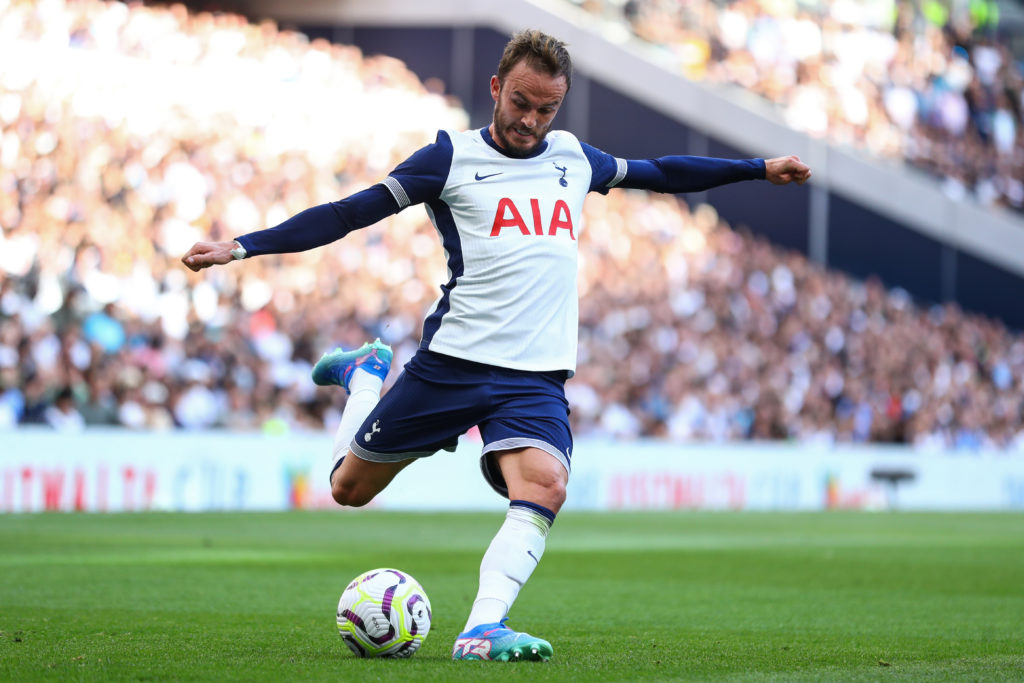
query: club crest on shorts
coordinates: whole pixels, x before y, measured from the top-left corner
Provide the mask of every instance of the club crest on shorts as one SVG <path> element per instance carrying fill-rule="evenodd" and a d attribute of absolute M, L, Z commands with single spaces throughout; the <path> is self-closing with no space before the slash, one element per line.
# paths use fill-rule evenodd
<path fill-rule="evenodd" d="M 370 442 L 374 434 L 380 432 L 379 424 L 380 420 L 375 420 L 371 427 L 371 431 L 365 433 L 363 437 L 365 442 Z"/>

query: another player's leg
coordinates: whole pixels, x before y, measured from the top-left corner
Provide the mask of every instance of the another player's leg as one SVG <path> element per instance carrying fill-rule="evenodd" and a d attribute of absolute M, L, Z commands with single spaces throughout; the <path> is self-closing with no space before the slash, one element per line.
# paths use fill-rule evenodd
<path fill-rule="evenodd" d="M 550 527 L 564 502 L 568 473 L 560 461 L 545 451 L 534 447 L 496 453 L 498 465 L 507 485 L 510 504 L 504 523 L 492 541 L 481 562 L 479 590 L 463 633 L 459 634 L 453 649 L 453 659 L 518 660 L 548 660 L 554 650 L 547 641 L 506 627 L 504 622 L 511 606 L 542 557 Z"/>
<path fill-rule="evenodd" d="M 393 356 L 392 349 L 378 340 L 350 351 L 339 348 L 324 354 L 313 368 L 312 376 L 315 383 L 322 386 L 337 385 L 345 389 L 349 396 L 334 438 L 333 463 L 331 475 L 332 495 L 340 505 L 361 506 L 367 503 L 389 483 L 399 471 L 411 462 L 385 463 L 368 462 L 352 455 L 348 448 L 356 432 L 379 401 L 384 379 L 389 371 Z"/>

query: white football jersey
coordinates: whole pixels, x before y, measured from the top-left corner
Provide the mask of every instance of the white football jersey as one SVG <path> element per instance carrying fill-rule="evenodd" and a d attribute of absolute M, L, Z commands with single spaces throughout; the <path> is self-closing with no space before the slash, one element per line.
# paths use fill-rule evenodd
<path fill-rule="evenodd" d="M 584 144 L 567 131 L 551 131 L 533 155 L 522 159 L 505 155 L 484 129 L 463 132 L 439 131 L 436 142 L 414 153 L 382 182 L 402 208 L 423 202 L 446 252 L 449 279 L 424 322 L 421 348 L 468 360 L 508 368 L 534 371 L 575 370 L 578 330 L 577 256 L 582 230 L 582 207 L 588 191 L 606 192 L 626 175 L 626 162 Z"/>

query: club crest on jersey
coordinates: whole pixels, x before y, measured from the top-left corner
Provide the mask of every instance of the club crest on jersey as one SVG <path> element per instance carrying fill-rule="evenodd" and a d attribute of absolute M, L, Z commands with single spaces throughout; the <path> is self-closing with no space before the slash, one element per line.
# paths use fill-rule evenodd
<path fill-rule="evenodd" d="M 568 187 L 568 181 L 566 180 L 567 166 L 562 167 L 558 166 L 557 162 L 552 162 L 556 170 L 561 171 L 561 176 L 558 180 L 559 184 L 563 187 Z"/>
<path fill-rule="evenodd" d="M 522 235 L 553 236 L 557 235 L 559 229 L 566 229 L 571 239 L 575 241 L 573 224 L 568 204 L 560 199 L 555 202 L 553 212 L 546 228 L 543 226 L 539 199 L 533 198 L 529 199 L 533 231 L 531 232 L 523 218 L 523 215 L 512 199 L 506 197 L 499 199 L 490 235 L 492 237 L 499 236 L 503 228 L 517 227 Z"/>

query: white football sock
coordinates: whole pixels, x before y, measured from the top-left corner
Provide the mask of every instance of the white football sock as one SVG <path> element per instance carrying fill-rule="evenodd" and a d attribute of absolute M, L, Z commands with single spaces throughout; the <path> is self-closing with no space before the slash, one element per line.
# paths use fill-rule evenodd
<path fill-rule="evenodd" d="M 355 368 L 349 382 L 350 394 L 345 405 L 334 439 L 332 467 L 337 465 L 338 461 L 348 453 L 350 445 L 356 432 L 369 414 L 379 401 L 383 383 L 382 379 L 360 368 Z"/>
<path fill-rule="evenodd" d="M 542 557 L 546 540 L 554 515 L 548 509 L 518 501 L 512 501 L 503 524 L 492 541 L 481 562 L 479 589 L 470 614 L 463 631 L 468 631 L 481 624 L 495 623 L 504 619 L 522 587 L 530 576 Z"/>

